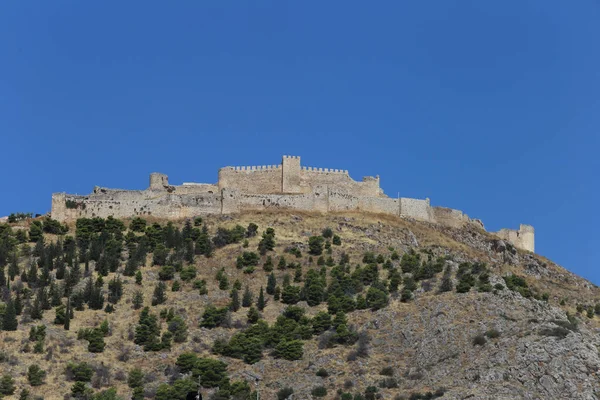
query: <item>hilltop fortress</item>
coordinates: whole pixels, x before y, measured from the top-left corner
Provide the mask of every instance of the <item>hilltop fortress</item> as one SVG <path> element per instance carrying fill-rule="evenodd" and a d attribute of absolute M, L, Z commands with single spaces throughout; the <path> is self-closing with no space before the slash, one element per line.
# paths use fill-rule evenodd
<path fill-rule="evenodd" d="M 307 167 L 301 166 L 299 156 L 284 156 L 280 165 L 237 167 L 224 167 L 219 170 L 217 184 L 185 183 L 179 186 L 170 185 L 166 175 L 153 172 L 150 176 L 150 186 L 144 190 L 124 190 L 95 187 L 91 194 L 85 196 L 53 193 L 51 217 L 62 222 L 83 217 L 113 217 L 125 218 L 139 216 L 153 216 L 159 218 L 178 219 L 207 214 L 233 214 L 249 210 L 282 209 L 323 212 L 361 211 L 396 215 L 453 227 L 461 227 L 467 224 L 474 224 L 483 228 L 481 221 L 470 218 L 461 211 L 442 207 L 431 207 L 429 199 L 391 198 L 385 195 L 380 187 L 379 177 L 365 177 L 359 182 L 352 179 L 347 170 Z M 496 235 L 521 249 L 534 252 L 534 228 L 528 225 L 520 225 L 519 230 L 501 229 Z"/>

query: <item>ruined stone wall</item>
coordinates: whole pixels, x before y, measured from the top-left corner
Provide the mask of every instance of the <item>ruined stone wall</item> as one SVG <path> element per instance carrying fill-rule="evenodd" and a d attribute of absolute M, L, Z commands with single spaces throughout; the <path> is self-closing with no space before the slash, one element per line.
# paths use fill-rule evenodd
<path fill-rule="evenodd" d="M 200 194 L 204 193 L 211 194 L 217 194 L 220 192 L 217 184 L 212 184 L 189 183 L 185 183 L 180 186 L 174 186 L 172 193 L 179 194 Z"/>
<path fill-rule="evenodd" d="M 336 212 L 351 211 L 359 209 L 360 199 L 356 196 L 350 193 L 342 188 L 336 187 L 328 187 L 328 199 L 329 211 Z"/>
<path fill-rule="evenodd" d="M 219 184 L 185 183 L 179 186 L 169 185 L 167 175 L 156 173 L 150 174 L 150 187 L 145 190 L 125 190 L 96 187 L 90 195 L 80 196 L 57 193 L 52 196 L 52 217 L 60 221 L 74 220 L 81 217 L 109 217 L 127 218 L 137 216 L 151 216 L 175 219 L 191 217 L 204 214 L 233 214 L 247 210 L 290 209 L 290 210 L 328 212 L 361 211 L 408 217 L 452 227 L 459 228 L 467 224 L 474 224 L 483 228 L 481 221 L 471 219 L 461 211 L 440 207 L 431 207 L 429 199 L 389 198 L 381 191 L 379 177 L 364 177 L 362 182 L 353 181 L 346 170 L 304 167 L 300 163 L 300 157 L 284 156 L 280 165 L 245 167 L 226 167 L 219 170 Z M 519 248 L 534 251 L 534 231 L 532 226 L 521 225 L 519 230 L 503 229 L 495 234 Z"/>
<path fill-rule="evenodd" d="M 533 252 L 535 251 L 534 229 L 532 226 L 528 225 L 521 224 L 519 230 L 506 229 L 502 229 L 494 234 L 501 238 L 508 241 L 514 245 L 518 248 L 527 250 Z"/>
<path fill-rule="evenodd" d="M 462 211 L 443 207 L 432 207 L 431 209 L 433 220 L 438 223 L 447 226 L 458 228 L 462 227 L 471 220 L 466 216 Z"/>
<path fill-rule="evenodd" d="M 136 216 L 154 216 L 160 218 L 170 218 L 174 219 L 190 217 L 203 214 L 221 214 L 221 193 L 212 194 L 208 193 L 192 194 L 172 194 L 165 191 L 160 192 L 148 190 L 148 191 L 109 191 L 102 193 L 93 193 L 88 196 L 77 196 L 61 194 L 53 194 L 53 205 L 51 214 L 52 218 L 62 221 L 71 220 L 84 217 L 88 218 L 113 216 L 119 218 L 128 218 Z"/>
<path fill-rule="evenodd" d="M 244 211 L 255 210 L 286 209 L 290 209 L 302 211 L 315 211 L 315 198 L 312 193 L 309 194 L 241 194 L 239 200 L 239 208 Z"/>
<path fill-rule="evenodd" d="M 347 170 L 332 169 L 324 168 L 302 167 L 300 175 L 300 190 L 305 193 L 310 192 L 313 186 L 322 185 L 326 185 L 330 187 L 336 187 L 349 193 L 356 196 L 364 196 L 377 197 L 384 196 L 382 191 L 379 186 L 379 179 L 370 177 L 363 178 L 363 182 L 357 182 L 350 177 Z"/>
<path fill-rule="evenodd" d="M 425 221 L 432 221 L 430 210 L 431 210 L 430 203 L 429 199 L 422 200 L 418 199 L 404 198 L 400 198 L 400 215 L 409 217 Z"/>
<path fill-rule="evenodd" d="M 399 199 L 386 198 L 370 197 L 359 197 L 359 210 L 368 212 L 388 214 L 397 216 L 400 215 L 400 203 Z"/>
<path fill-rule="evenodd" d="M 257 194 L 262 193 L 266 194 L 273 193 L 282 193 L 282 169 L 281 165 L 270 165 L 266 166 L 230 167 L 221 168 L 219 171 L 218 189 L 230 188 L 239 190 L 240 192 Z"/>

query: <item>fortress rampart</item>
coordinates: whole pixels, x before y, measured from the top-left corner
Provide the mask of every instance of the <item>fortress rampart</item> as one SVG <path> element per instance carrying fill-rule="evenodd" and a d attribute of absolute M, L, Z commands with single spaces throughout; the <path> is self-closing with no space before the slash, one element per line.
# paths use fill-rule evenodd
<path fill-rule="evenodd" d="M 187 218 L 205 214 L 232 214 L 250 210 L 285 209 L 323 212 L 362 211 L 395 215 L 457 228 L 470 224 L 483 228 L 481 221 L 470 218 L 461 211 L 440 207 L 431 207 L 429 199 L 391 198 L 385 195 L 380 187 L 380 177 L 364 177 L 361 182 L 353 180 L 347 170 L 307 167 L 300 166 L 300 157 L 284 156 L 281 165 L 226 167 L 219 169 L 217 184 L 187 183 L 177 186 L 170 185 L 166 174 L 151 173 L 149 187 L 144 190 L 124 190 L 95 187 L 92 193 L 84 196 L 56 193 L 52 196 L 52 218 L 62 221 L 73 220 L 82 217 L 113 217 L 125 218 L 137 216 L 150 216 L 173 219 Z M 521 249 L 534 251 L 534 228 L 527 225 L 521 225 L 519 230 L 501 229 L 496 235 Z"/>

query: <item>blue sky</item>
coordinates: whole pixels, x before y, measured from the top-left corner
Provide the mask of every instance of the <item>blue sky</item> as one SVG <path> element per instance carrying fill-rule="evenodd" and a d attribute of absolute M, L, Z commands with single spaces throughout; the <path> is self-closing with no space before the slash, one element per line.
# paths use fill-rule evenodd
<path fill-rule="evenodd" d="M 379 173 L 386 194 L 431 199 L 432 204 L 456 208 L 483 220 L 488 229 L 517 228 L 520 222 L 536 226 L 536 251 L 600 285 L 600 219 L 596 211 L 600 201 L 598 180 L 600 139 L 600 6 L 599 0 L 477 1 L 286 2 L 112 1 L 55 1 L 5 2 L 0 9 L 0 146 L 2 153 L 0 216 L 19 211 L 48 212 L 52 192 L 89 193 L 95 185 L 125 188 L 145 188 L 151 171 L 166 172 L 174 184 L 186 181 L 215 182 L 220 166 L 277 164 L 283 154 L 301 155 L 304 165 L 348 169 L 355 179 Z"/>

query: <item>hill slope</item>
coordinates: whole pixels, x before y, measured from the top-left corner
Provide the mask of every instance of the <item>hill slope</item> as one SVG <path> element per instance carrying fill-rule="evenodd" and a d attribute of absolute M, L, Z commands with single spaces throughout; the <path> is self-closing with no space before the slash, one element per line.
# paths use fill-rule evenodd
<path fill-rule="evenodd" d="M 23 306 L 16 331 L 1 331 L 2 351 L 0 370 L 14 379 L 16 399 L 23 389 L 43 398 L 117 398 L 101 391 L 113 386 L 122 398 L 183 398 L 200 376 L 204 393 L 215 398 L 247 398 L 255 387 L 248 373 L 262 378 L 259 387 L 263 399 L 285 398 L 284 389 L 293 390 L 294 398 L 470 398 L 555 398 L 594 399 L 600 397 L 598 340 L 599 289 L 539 255 L 523 252 L 473 226 L 460 230 L 393 217 L 361 214 L 322 215 L 281 213 L 248 213 L 235 217 L 212 217 L 169 225 L 164 221 L 133 221 L 87 220 L 71 226 L 66 234 L 50 220 L 20 222 L 1 229 L 4 239 L 0 259 L 6 276 L 2 296 L 7 305 L 18 297 Z M 261 286 L 267 306 L 261 311 L 232 303 L 234 287 L 241 304 L 246 290 L 255 309 Z M 47 372 L 40 386 L 32 386 L 27 374 L 32 364 Z M 17 244 L 27 229 L 34 240 L 37 229 L 39 224 L 45 243 Z M 128 376 L 134 367 L 140 368 L 144 378 L 128 386 Z M 160 281 L 166 286 L 164 302 L 152 298 Z M 64 306 L 74 310 L 68 331 L 64 329 L 64 317 Z M 30 333 L 31 327 L 45 325 L 45 337 L 41 340 Z M 76 374 L 85 367 L 67 363 L 87 363 L 92 370 L 91 377 Z M 272 273 L 276 281 L 275 295 L 267 283 Z M 49 309 L 36 316 L 36 301 Z M 226 372 L 216 373 L 223 364 L 209 364 L 218 359 L 226 364 Z M 142 305 L 133 303 L 137 292 L 143 295 Z M 141 284 L 136 283 L 135 273 L 141 271 Z M 101 353 L 93 344 L 106 343 Z M 99 329 L 105 320 L 109 329 Z"/>

